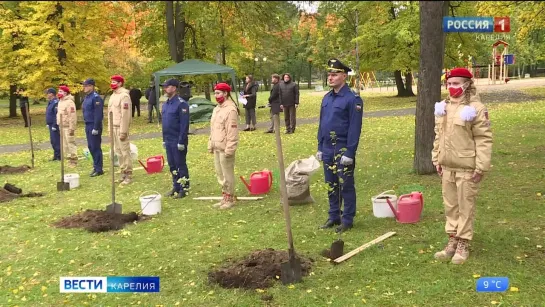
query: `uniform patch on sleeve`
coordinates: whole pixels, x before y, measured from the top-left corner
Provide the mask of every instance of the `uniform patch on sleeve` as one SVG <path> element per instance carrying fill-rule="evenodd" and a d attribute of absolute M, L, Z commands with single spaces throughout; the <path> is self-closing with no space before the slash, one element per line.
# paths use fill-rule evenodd
<path fill-rule="evenodd" d="M 96 101 L 96 105 L 100 105 L 100 101 Z"/>
<path fill-rule="evenodd" d="M 70 107 L 70 111 L 71 113 L 75 113 L 75 108 L 74 107 Z"/>
<path fill-rule="evenodd" d="M 484 112 L 485 119 L 484 124 L 486 127 L 490 127 L 491 125 L 491 123 L 489 119 L 489 114 L 487 109 L 485 109 Z"/>
<path fill-rule="evenodd" d="M 356 104 L 355 108 L 357 112 L 361 112 L 362 110 L 362 105 L 358 103 L 359 104 Z"/>
<path fill-rule="evenodd" d="M 129 107 L 128 103 L 124 103 L 123 105 L 123 109 L 128 109 Z"/>
<path fill-rule="evenodd" d="M 187 113 L 187 109 L 186 108 L 182 108 L 182 113 Z"/>
<path fill-rule="evenodd" d="M 232 123 L 231 128 L 237 128 L 237 124 L 233 124 Z"/>
<path fill-rule="evenodd" d="M 489 115 L 488 110 L 485 110 L 484 113 L 486 120 L 489 120 Z"/>

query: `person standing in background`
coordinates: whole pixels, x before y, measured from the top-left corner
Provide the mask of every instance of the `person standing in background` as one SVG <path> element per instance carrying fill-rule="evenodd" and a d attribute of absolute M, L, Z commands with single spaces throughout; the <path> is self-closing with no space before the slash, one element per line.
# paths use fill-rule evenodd
<path fill-rule="evenodd" d="M 158 122 L 161 122 L 161 113 L 159 112 L 157 100 L 156 96 L 156 92 L 155 83 L 152 81 L 150 81 L 150 86 L 145 92 L 145 96 L 148 101 L 148 123 L 152 123 L 153 121 L 153 111 L 154 107 L 158 118 Z"/>
<path fill-rule="evenodd" d="M 135 113 L 135 108 L 137 111 L 137 116 L 140 117 L 140 100 L 142 97 L 142 93 L 140 89 L 133 87 L 130 88 L 129 95 L 131 100 L 132 106 L 132 117 L 134 117 Z"/>
<path fill-rule="evenodd" d="M 243 97 L 247 99 L 247 104 L 243 106 L 245 110 L 246 128 L 242 131 L 254 131 L 256 124 L 256 107 L 257 93 L 259 85 L 256 81 L 255 83 L 252 75 L 248 75 L 246 78 L 246 84 L 243 93 Z"/>
<path fill-rule="evenodd" d="M 21 93 L 26 89 L 22 88 L 20 89 L 19 90 L 19 105 L 22 117 L 23 117 L 25 123 L 25 127 L 28 127 L 31 123 L 29 122 L 29 118 L 27 113 L 29 112 L 29 100 L 27 96 L 23 96 Z"/>
<path fill-rule="evenodd" d="M 286 131 L 287 135 L 295 132 L 296 124 L 296 109 L 299 104 L 299 89 L 296 83 L 292 81 L 291 75 L 288 72 L 282 75 L 283 82 L 280 83 L 280 98 L 281 108 L 284 112 Z"/>
<path fill-rule="evenodd" d="M 270 113 L 271 125 L 267 131 L 264 133 L 273 133 L 274 131 L 274 124 L 273 115 L 278 114 L 283 111 L 280 109 L 280 105 L 279 88 L 280 76 L 277 74 L 273 74 L 271 77 L 271 83 L 273 84 L 268 101 L 269 103 L 270 109 Z"/>

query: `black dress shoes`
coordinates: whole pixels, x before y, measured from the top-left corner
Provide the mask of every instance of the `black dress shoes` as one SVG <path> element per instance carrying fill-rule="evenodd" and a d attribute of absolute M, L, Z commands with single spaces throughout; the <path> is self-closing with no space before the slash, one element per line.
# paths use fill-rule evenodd
<path fill-rule="evenodd" d="M 94 177 L 103 175 L 104 173 L 103 171 L 99 172 L 93 171 L 90 175 L 90 177 Z"/>
<path fill-rule="evenodd" d="M 337 233 L 342 233 L 352 228 L 354 226 L 352 225 L 342 224 L 336 228 L 335 231 Z"/>
<path fill-rule="evenodd" d="M 342 223 L 339 221 L 327 220 L 325 224 L 320 226 L 319 229 L 324 229 L 331 228 L 336 225 L 340 225 Z"/>
<path fill-rule="evenodd" d="M 171 197 L 175 195 L 175 191 L 173 188 L 172 190 L 166 193 L 165 196 L 167 197 Z"/>

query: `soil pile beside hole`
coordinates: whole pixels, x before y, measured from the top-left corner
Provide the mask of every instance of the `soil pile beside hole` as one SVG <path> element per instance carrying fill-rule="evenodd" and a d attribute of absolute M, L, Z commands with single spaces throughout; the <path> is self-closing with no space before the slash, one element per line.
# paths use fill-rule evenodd
<path fill-rule="evenodd" d="M 0 174 L 10 174 L 23 173 L 31 169 L 31 167 L 27 165 L 20 166 L 18 167 L 14 167 L 7 165 L 3 165 L 5 166 L 0 166 Z"/>
<path fill-rule="evenodd" d="M 123 228 L 125 224 L 140 220 L 146 219 L 142 216 L 138 216 L 136 212 L 130 212 L 125 214 L 111 213 L 101 210 L 87 210 L 83 212 L 63 218 L 52 225 L 58 228 L 83 228 L 91 232 L 104 232 L 112 230 L 118 230 Z"/>
<path fill-rule="evenodd" d="M 281 278 L 281 264 L 289 261 L 289 256 L 287 251 L 277 251 L 273 249 L 267 249 L 263 250 L 258 250 L 253 252 L 245 258 L 233 263 L 231 263 L 222 268 L 208 273 L 209 282 L 214 282 L 225 288 L 263 289 L 273 285 L 273 281 Z M 308 275 L 313 260 L 304 258 L 298 255 L 301 262 L 302 272 L 303 276 Z"/>
<path fill-rule="evenodd" d="M 3 188 L 0 188 L 0 202 L 8 202 L 16 198 L 21 197 L 38 197 L 46 195 L 43 193 L 39 193 L 31 192 L 27 194 L 16 194 L 9 191 Z"/>

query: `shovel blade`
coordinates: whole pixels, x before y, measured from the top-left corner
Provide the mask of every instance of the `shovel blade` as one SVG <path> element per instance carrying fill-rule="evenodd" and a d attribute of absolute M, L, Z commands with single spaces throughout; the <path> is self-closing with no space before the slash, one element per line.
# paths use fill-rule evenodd
<path fill-rule="evenodd" d="M 111 213 L 121 214 L 122 212 L 122 205 L 117 203 L 112 203 L 114 204 L 107 205 L 106 208 L 106 212 Z"/>
<path fill-rule="evenodd" d="M 300 260 L 296 258 L 294 258 L 289 261 L 281 264 L 281 281 L 284 285 L 299 282 L 302 280 L 302 270 Z"/>
<path fill-rule="evenodd" d="M 342 256 L 343 256 L 344 252 L 344 241 L 343 241 L 339 239 L 339 240 L 334 241 L 331 246 L 330 255 L 330 259 L 334 260 Z"/>
<path fill-rule="evenodd" d="M 68 182 L 57 182 L 57 191 L 68 191 L 70 190 L 70 186 Z"/>

